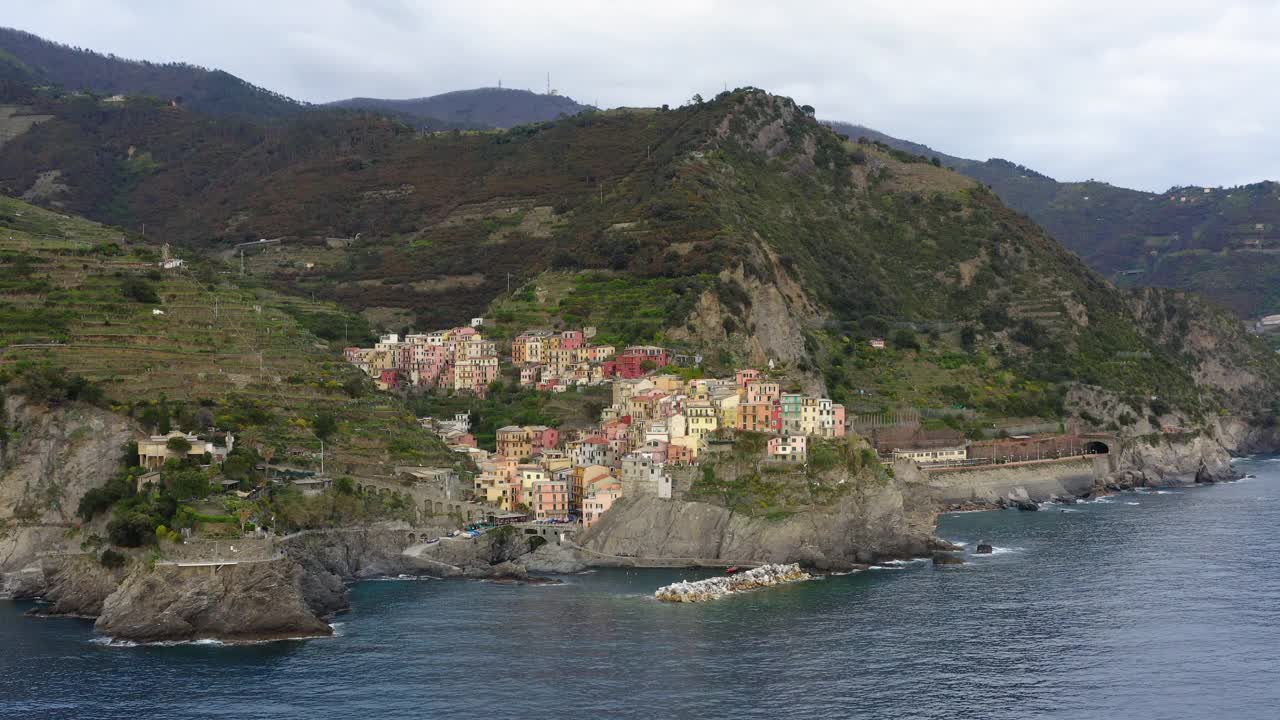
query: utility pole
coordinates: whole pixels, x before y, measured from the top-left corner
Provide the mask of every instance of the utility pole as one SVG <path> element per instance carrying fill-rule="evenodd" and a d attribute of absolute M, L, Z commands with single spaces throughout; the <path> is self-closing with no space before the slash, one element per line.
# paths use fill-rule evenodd
<path fill-rule="evenodd" d="M 507 280 L 507 292 L 509 296 L 511 292 L 511 272 L 506 272 Z"/>
<path fill-rule="evenodd" d="M 240 276 L 243 277 L 245 268 L 244 265 L 244 251 L 241 247 L 240 254 Z"/>
<path fill-rule="evenodd" d="M 320 438 L 320 463 L 321 477 L 325 476 L 325 459 L 324 440 Z"/>

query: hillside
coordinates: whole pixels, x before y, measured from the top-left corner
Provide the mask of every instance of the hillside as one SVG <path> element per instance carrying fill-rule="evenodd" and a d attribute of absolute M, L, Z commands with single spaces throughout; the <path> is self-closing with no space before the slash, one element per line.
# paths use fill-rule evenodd
<path fill-rule="evenodd" d="M 116 107 L 40 99 L 22 110 L 53 115 L 0 147 L 0 182 L 11 191 L 119 224 L 232 260 L 231 244 L 251 238 L 281 238 L 280 249 L 245 259 L 249 274 L 293 295 L 331 299 L 388 329 L 444 327 L 474 317 L 489 303 L 498 326 L 596 324 L 616 342 L 657 342 L 704 353 L 713 369 L 774 360 L 798 385 L 822 389 L 860 413 L 902 408 L 928 410 L 971 433 L 1005 418 L 1057 419 L 1072 415 L 1072 389 L 1090 388 L 1113 400 L 1088 403 L 1088 423 L 1136 431 L 1160 424 L 1208 424 L 1216 415 L 1270 412 L 1278 375 L 1275 358 L 1214 311 L 1165 294 L 1144 304 L 1107 283 L 1050 237 L 975 181 L 890 147 L 844 141 L 790 101 L 748 87 L 683 109 L 594 112 L 503 132 L 422 134 L 384 117 L 354 114 L 307 114 L 268 129 L 219 121 L 140 102 Z M 1175 332 L 1196 327 L 1205 342 L 1183 348 Z M 867 339 L 890 337 L 890 349 L 871 350 Z M 1158 305 L 1160 324 L 1139 313 Z"/>
<path fill-rule="evenodd" d="M 303 104 L 279 94 L 253 85 L 224 71 L 208 69 L 184 63 L 155 63 L 125 59 L 53 42 L 13 28 L 0 28 L 0 79 L 22 79 L 41 84 L 57 85 L 71 91 L 85 90 L 104 95 L 143 95 L 168 100 L 180 98 L 182 105 L 193 110 L 214 115 L 233 115 L 264 119 L 287 116 L 304 108 Z"/>
<path fill-rule="evenodd" d="M 309 428 L 317 416 L 330 413 L 341 421 L 327 448 L 327 468 L 360 476 L 390 475 L 393 465 L 450 463 L 452 455 L 415 423 L 409 410 L 394 398 L 377 397 L 360 374 L 340 360 L 344 339 L 365 340 L 368 327 L 326 304 L 284 296 L 214 271 L 203 263 L 168 271 L 156 266 L 162 251 L 112 228 L 0 197 L 0 371 L 29 389 L 44 367 L 65 379 L 65 371 L 80 375 L 99 386 L 112 407 L 153 431 L 174 427 L 203 431 L 210 425 L 237 433 L 241 446 L 258 448 L 264 458 L 298 467 L 318 467 L 319 442 Z"/>
<path fill-rule="evenodd" d="M 553 120 L 565 116 L 576 115 L 589 107 L 561 95 L 539 94 L 526 90 L 493 87 L 457 91 L 421 98 L 405 99 L 354 98 L 327 103 L 325 107 L 383 112 L 426 129 L 438 129 L 454 127 L 475 129 L 504 128 Z"/>
<path fill-rule="evenodd" d="M 901 140 L 862 126 L 832 121 L 835 130 L 852 138 L 864 136 L 899 150 L 938 161 L 990 187 L 1005 203 L 1029 216 L 1099 272 L 1123 285 L 1162 287 L 1199 292 L 1246 318 L 1280 312 L 1280 183 L 1272 182 L 1229 188 L 1176 187 L 1159 194 L 1117 187 L 1098 181 L 1062 182 L 1000 158 L 982 162 L 948 155 L 921 144 Z"/>

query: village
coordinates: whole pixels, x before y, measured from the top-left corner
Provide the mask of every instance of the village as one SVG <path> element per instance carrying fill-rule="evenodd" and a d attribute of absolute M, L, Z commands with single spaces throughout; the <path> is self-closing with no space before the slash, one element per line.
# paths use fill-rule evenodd
<path fill-rule="evenodd" d="M 474 502 L 501 511 L 487 516 L 490 521 L 593 525 L 623 496 L 644 495 L 672 498 L 674 471 L 697 464 L 713 444 L 728 442 L 738 433 L 763 434 L 763 462 L 804 466 L 812 443 L 840 439 L 854 433 L 866 438 L 886 465 L 905 458 L 928 468 L 1045 460 L 1082 455 L 1093 451 L 1079 434 L 1055 431 L 972 442 L 954 430 L 927 430 L 912 417 L 866 425 L 863 418 L 848 417 L 842 404 L 784 387 L 785 377 L 768 369 L 739 369 L 729 378 L 690 377 L 675 365 L 676 354 L 663 347 L 594 345 L 595 328 L 558 331 L 525 330 L 510 340 L 509 372 L 522 386 L 558 394 L 586 386 L 609 386 L 611 400 L 591 427 L 566 430 L 544 425 L 498 427 L 493 450 L 478 448 L 468 413 L 418 420 L 454 451 L 466 455 L 474 466 L 473 480 L 461 490 Z M 468 326 L 422 334 L 384 335 L 373 348 L 346 348 L 345 358 L 372 378 L 380 389 L 427 392 L 454 391 L 484 396 L 491 384 L 502 377 L 498 343 L 482 337 L 483 319 L 476 319 Z M 871 339 L 870 347 L 883 350 L 884 340 Z"/>

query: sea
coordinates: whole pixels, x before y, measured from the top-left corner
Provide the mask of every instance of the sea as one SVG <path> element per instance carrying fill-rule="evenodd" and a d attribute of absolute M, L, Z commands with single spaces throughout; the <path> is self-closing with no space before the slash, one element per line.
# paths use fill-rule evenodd
<path fill-rule="evenodd" d="M 335 638 L 235 646 L 207 643 L 139 647 L 108 643 L 85 620 L 23 618 L 31 603 L 0 601 L 0 718 L 360 718 L 895 718 L 1280 719 L 1280 557 L 1275 544 L 1280 523 L 1280 457 L 1237 460 L 1245 480 L 1203 487 L 1138 491 L 1071 506 L 1046 506 L 1041 512 L 993 511 L 945 515 L 937 532 L 966 546 L 967 565 L 946 568 L 916 561 L 733 596 L 704 604 L 672 605 L 654 601 L 653 590 L 675 580 L 708 576 L 708 571 L 602 570 L 564 577 L 560 585 L 515 586 L 482 582 L 411 579 L 360 583 L 352 591 L 352 611 L 335 619 Z M 979 540 L 996 547 L 991 555 L 971 554 Z"/>

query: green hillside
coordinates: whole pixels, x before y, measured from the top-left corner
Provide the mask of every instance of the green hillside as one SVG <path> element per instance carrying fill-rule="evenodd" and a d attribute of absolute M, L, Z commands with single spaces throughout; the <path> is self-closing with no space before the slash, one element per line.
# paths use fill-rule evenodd
<path fill-rule="evenodd" d="M 360 374 L 340 360 L 341 337 L 331 345 L 304 328 L 298 318 L 323 331 L 345 316 L 330 304 L 286 296 L 242 282 L 200 261 L 176 270 L 159 269 L 160 249 L 101 225 L 0 196 L 0 366 L 13 374 L 41 364 L 81 375 L 100 386 L 113 406 L 156 430 L 159 417 L 176 428 L 203 430 L 208 424 L 236 432 L 241 440 L 275 461 L 306 467 L 318 465 L 319 442 L 309 427 L 318 415 L 331 414 L 339 420 L 339 429 L 328 445 L 327 469 L 357 475 L 388 475 L 393 464 L 436 464 L 453 462 L 449 452 L 417 425 L 407 407 L 394 398 L 376 395 Z"/>
<path fill-rule="evenodd" d="M 1078 254 L 1094 269 L 1122 285 L 1160 287 L 1199 292 L 1247 319 L 1280 312 L 1280 211 L 1280 183 L 1268 182 L 1228 188 L 1174 187 L 1160 194 L 1123 188 L 1097 181 L 1062 182 L 1006 160 L 992 159 L 982 162 L 948 155 L 920 144 L 895 138 L 861 126 L 832 122 L 833 129 L 852 138 L 864 136 L 899 150 L 939 161 L 991 188 L 1009 206 L 1028 215 L 1065 246 Z"/>
<path fill-rule="evenodd" d="M 595 324 L 613 342 L 659 342 L 705 354 L 714 369 L 776 361 L 797 385 L 822 388 L 861 412 L 907 406 L 959 412 L 971 423 L 1011 417 L 1060 418 L 1071 388 L 1099 387 L 1145 418 L 1153 397 L 1182 411 L 1186 422 L 1269 407 L 1277 375 L 1275 358 L 1211 310 L 1173 298 L 1161 301 L 1163 327 L 1197 327 L 1222 336 L 1217 351 L 1191 351 L 1138 316 L 1136 300 L 1107 283 L 1025 217 L 1010 210 L 983 186 L 924 157 L 881 144 L 846 141 L 789 99 L 747 87 L 680 108 L 596 112 L 501 132 L 422 133 L 383 117 L 346 113 L 309 113 L 270 128 L 222 121 L 139 101 L 116 107 L 79 99 L 38 99 L 23 107 L 54 116 L 0 147 L 0 183 L 25 193 L 56 172 L 60 187 L 40 200 L 128 227 L 228 262 L 238 241 L 279 237 L 280 245 L 244 259 L 248 275 L 281 293 L 335 302 L 386 329 L 445 327 L 479 315 L 485 309 L 506 333 L 534 324 Z M 885 354 L 866 351 L 869 338 L 893 340 Z M 1247 382 L 1230 374 L 1249 369 Z"/>

